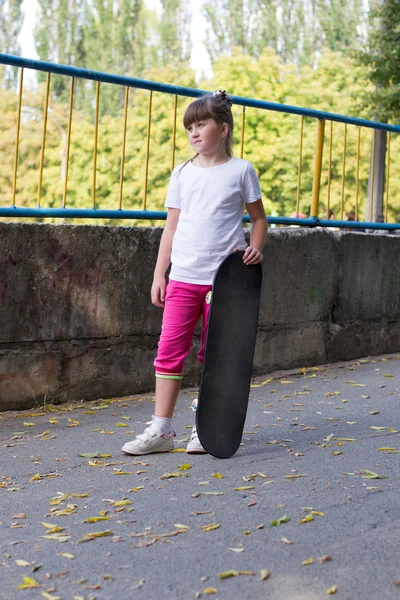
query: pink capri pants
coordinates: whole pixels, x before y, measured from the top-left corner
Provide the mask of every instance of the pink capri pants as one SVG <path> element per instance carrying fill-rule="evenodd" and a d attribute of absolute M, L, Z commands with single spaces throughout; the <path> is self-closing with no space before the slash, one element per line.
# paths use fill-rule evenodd
<path fill-rule="evenodd" d="M 182 379 L 184 362 L 190 351 L 195 328 L 201 316 L 203 317 L 201 339 L 201 347 L 198 353 L 198 360 L 203 363 L 209 313 L 212 286 L 186 283 L 170 280 L 167 286 L 164 309 L 162 327 L 158 348 L 158 353 L 154 363 L 156 370 L 156 377 L 168 379 Z"/>

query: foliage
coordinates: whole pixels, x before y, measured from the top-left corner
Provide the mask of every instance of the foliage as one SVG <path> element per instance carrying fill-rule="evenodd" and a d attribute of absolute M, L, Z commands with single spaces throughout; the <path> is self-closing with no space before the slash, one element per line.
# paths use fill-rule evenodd
<path fill-rule="evenodd" d="M 359 94 L 366 87 L 363 70 L 341 54 L 327 51 L 322 54 L 318 70 L 307 65 L 299 69 L 294 64 L 285 64 L 273 50 L 267 49 L 256 60 L 236 49 L 232 56 L 222 56 L 215 60 L 213 80 L 198 82 L 202 89 L 226 88 L 231 94 L 258 98 L 286 104 L 318 108 L 324 111 L 360 116 L 352 95 Z M 264 202 L 268 214 L 274 213 L 287 216 L 296 209 L 298 174 L 300 117 L 273 111 L 246 108 L 244 157 L 252 162 L 260 178 Z M 125 154 L 122 207 L 126 209 L 142 209 L 145 195 L 146 137 L 148 118 L 149 91 L 131 89 L 129 97 L 126 150 Z M 37 201 L 41 143 L 43 130 L 43 115 L 44 83 L 37 91 L 24 93 L 20 140 L 16 200 L 17 205 L 34 207 Z M 173 97 L 153 92 L 150 146 L 146 208 L 150 210 L 162 210 L 172 165 L 172 133 Z M 120 107 L 115 115 L 103 114 L 100 119 L 96 179 L 95 207 L 119 209 L 121 153 L 123 134 L 123 111 Z M 67 207 L 91 208 L 92 204 L 93 180 L 94 119 L 83 110 L 76 110 L 73 115 L 68 180 Z M 66 154 L 66 135 L 68 128 L 68 104 L 54 101 L 50 104 L 41 195 L 41 206 L 61 207 L 63 199 L 63 158 Z M 355 206 L 356 184 L 357 128 L 348 126 L 345 171 L 345 184 L 342 189 L 344 125 L 335 122 L 333 126 L 330 198 L 330 205 L 339 217 Z M 2 206 L 10 205 L 14 164 L 14 155 L 10 141 L 15 139 L 15 126 L 17 99 L 15 91 L 9 90 L 4 96 L 4 114 L 1 124 L 0 141 L 0 202 Z M 316 137 L 316 119 L 305 118 L 301 176 L 300 212 L 308 214 L 310 208 Z M 196 88 L 194 73 L 183 65 L 151 68 L 143 74 L 146 79 Z M 391 152 L 389 219 L 394 219 L 400 210 L 400 140 L 394 137 Z M 364 216 L 369 165 L 370 130 L 363 129 L 361 133 L 361 157 L 359 175 L 360 219 Z M 175 151 L 175 165 L 185 161 L 192 155 L 182 125 L 182 115 L 190 99 L 179 97 Z M 323 216 L 327 209 L 330 125 L 327 121 L 325 135 L 320 212 Z M 233 106 L 235 122 L 234 154 L 240 157 L 241 107 Z M 93 103 L 93 94 L 88 94 L 88 101 Z M 341 207 L 342 191 L 344 203 Z"/>
<path fill-rule="evenodd" d="M 363 94 L 364 104 L 370 109 L 370 113 L 374 118 L 390 122 L 399 122 L 400 116 L 400 73 L 399 69 L 400 59 L 400 0 L 385 0 L 380 4 L 370 14 L 370 31 L 367 43 L 363 50 L 356 55 L 360 63 L 367 67 L 369 80 L 377 87 L 372 94 Z"/>

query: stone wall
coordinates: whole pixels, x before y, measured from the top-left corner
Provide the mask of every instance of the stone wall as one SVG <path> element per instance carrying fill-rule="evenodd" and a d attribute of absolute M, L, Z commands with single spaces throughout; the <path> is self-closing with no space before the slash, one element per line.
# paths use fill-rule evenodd
<path fill-rule="evenodd" d="M 0 223 L 0 299 L 1 305 L 0 348 L 0 410 L 22 409 L 46 402 L 57 403 L 65 401 L 128 395 L 152 389 L 154 385 L 154 369 L 152 364 L 156 351 L 161 322 L 161 310 L 152 306 L 149 297 L 153 271 L 162 228 L 82 226 L 12 223 Z M 289 228 L 270 230 L 265 250 L 264 277 L 254 373 L 267 373 L 273 370 L 312 365 L 374 354 L 400 351 L 400 236 Z M 186 364 L 184 384 L 197 385 L 200 369 L 196 362 L 196 344 Z"/>

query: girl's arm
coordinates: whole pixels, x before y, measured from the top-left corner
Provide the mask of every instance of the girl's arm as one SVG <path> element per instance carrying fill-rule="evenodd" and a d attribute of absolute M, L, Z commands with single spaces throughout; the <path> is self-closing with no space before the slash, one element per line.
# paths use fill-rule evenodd
<path fill-rule="evenodd" d="M 243 261 L 247 264 L 256 264 L 263 261 L 263 257 L 262 252 L 265 242 L 267 234 L 268 226 L 262 200 L 258 200 L 258 201 L 246 204 L 246 209 L 250 217 L 252 225 L 250 237 L 250 244 L 245 251 Z"/>
<path fill-rule="evenodd" d="M 171 261 L 172 243 L 180 215 L 180 209 L 174 208 L 169 208 L 167 217 L 160 243 L 157 260 L 154 272 L 153 282 L 151 290 L 151 297 L 152 303 L 156 306 L 163 308 L 164 304 L 166 286 L 165 273 L 169 266 Z"/>

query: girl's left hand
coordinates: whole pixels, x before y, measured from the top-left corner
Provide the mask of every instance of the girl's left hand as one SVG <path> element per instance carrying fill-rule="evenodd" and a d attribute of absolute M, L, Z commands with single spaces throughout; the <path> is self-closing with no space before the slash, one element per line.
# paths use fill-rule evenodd
<path fill-rule="evenodd" d="M 248 246 L 244 252 L 243 261 L 246 265 L 251 265 L 261 263 L 263 260 L 263 254 L 257 249 L 250 246 Z"/>

